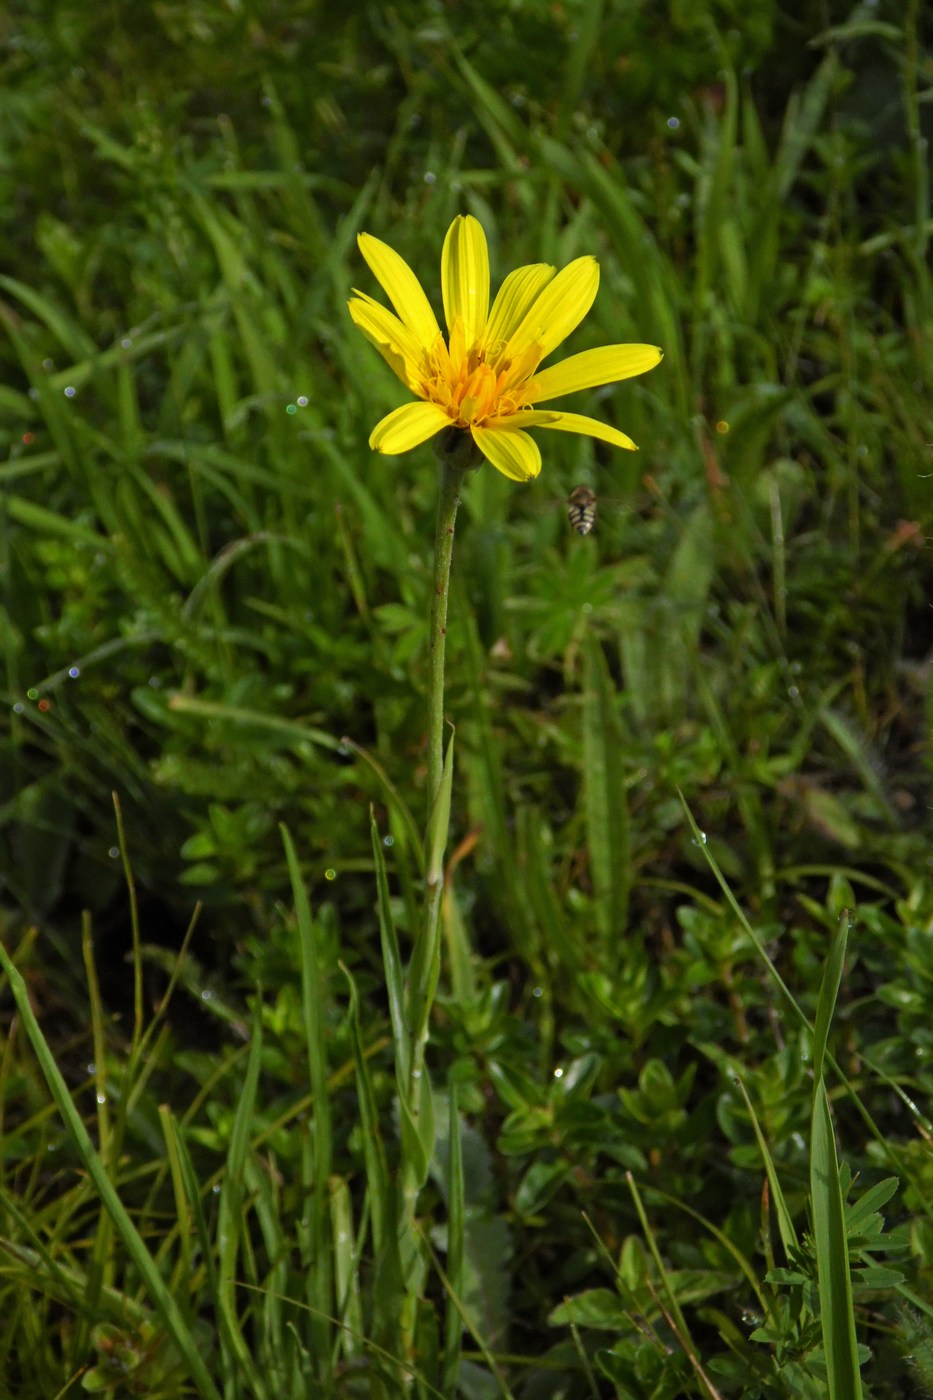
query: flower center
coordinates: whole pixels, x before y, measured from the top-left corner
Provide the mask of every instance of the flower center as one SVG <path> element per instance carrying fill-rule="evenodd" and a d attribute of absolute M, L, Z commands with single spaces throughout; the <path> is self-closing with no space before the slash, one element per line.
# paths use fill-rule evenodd
<path fill-rule="evenodd" d="M 519 411 L 535 394 L 527 382 L 541 356 L 534 349 L 515 361 L 499 356 L 494 368 L 486 363 L 487 347 L 479 342 L 466 351 L 457 326 L 451 336 L 451 350 L 440 339 L 430 352 L 423 387 L 423 397 L 442 406 L 455 426 L 465 429 L 484 424 L 488 419 L 508 417 Z"/>

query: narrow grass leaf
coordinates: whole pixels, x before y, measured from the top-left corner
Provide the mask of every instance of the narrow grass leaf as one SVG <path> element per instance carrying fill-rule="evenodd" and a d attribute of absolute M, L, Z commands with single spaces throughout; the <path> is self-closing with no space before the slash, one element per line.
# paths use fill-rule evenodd
<path fill-rule="evenodd" d="M 632 1173 L 627 1171 L 625 1175 L 642 1228 L 647 1245 L 668 1300 L 670 1322 L 684 1352 L 710 1400 L 720 1400 L 719 1392 L 705 1374 L 678 1299 L 675 1287 L 666 1269 L 637 1186 Z"/>
<path fill-rule="evenodd" d="M 392 912 L 382 839 L 374 818 L 371 814 L 371 836 L 377 887 L 377 907 L 380 930 L 381 949 L 392 1031 L 397 1084 L 401 1096 L 405 1091 L 411 1066 L 411 1039 L 405 1013 L 404 973 L 398 939 Z"/>
<path fill-rule="evenodd" d="M 64 351 L 76 362 L 95 357 L 97 347 L 81 327 L 47 297 L 29 285 L 5 275 L 0 275 L 0 289 L 15 297 L 19 302 L 36 316 L 56 338 Z"/>
<path fill-rule="evenodd" d="M 778 1227 L 785 1254 L 789 1260 L 800 1246 L 791 1214 L 785 1199 L 775 1165 L 753 1106 L 741 1078 L 736 1074 L 735 1081 L 745 1102 L 764 1163 L 770 1191 L 777 1215 Z"/>
<path fill-rule="evenodd" d="M 777 204 L 782 207 L 798 176 L 805 157 L 812 143 L 823 129 L 826 107 L 837 84 L 839 61 L 835 52 L 830 52 L 812 77 L 801 95 L 792 94 L 789 101 L 774 164 Z"/>
<path fill-rule="evenodd" d="M 354 1364 L 360 1357 L 363 1345 L 364 1327 L 360 1273 L 361 1246 L 354 1230 L 352 1197 L 347 1182 L 341 1178 L 336 1178 L 331 1182 L 330 1201 L 331 1233 L 334 1243 L 334 1276 L 337 1316 L 340 1321 L 336 1340 L 340 1356 L 347 1364 Z M 335 1351 L 333 1365 L 339 1359 Z"/>
<path fill-rule="evenodd" d="M 440 969 L 441 938 L 440 919 L 444 887 L 443 864 L 449 826 L 452 785 L 454 738 L 452 733 L 447 749 L 439 789 L 429 818 L 426 842 L 426 898 L 423 926 L 415 943 L 409 967 L 406 1000 L 407 1023 L 412 1055 L 426 1032 L 428 1020 L 436 992 Z M 422 1164 L 425 1176 L 433 1147 L 433 1126 L 430 1141 L 425 1137 L 421 1143 L 427 1159 Z M 429 1092 L 426 1108 L 431 1108 Z M 402 1095 L 403 1101 L 407 1096 L 406 1090 Z"/>
<path fill-rule="evenodd" d="M 66 539 L 76 544 L 92 547 L 105 553 L 110 552 L 110 545 L 105 535 L 74 520 L 67 518 L 31 501 L 16 496 L 7 496 L 2 506 L 9 518 L 33 531 L 38 535 L 50 535 Z"/>
<path fill-rule="evenodd" d="M 258 1003 L 252 1022 L 252 1033 L 245 1077 L 238 1101 L 228 1149 L 218 1211 L 217 1234 L 218 1269 L 218 1305 L 222 1343 L 227 1356 L 227 1394 L 236 1377 L 246 1377 L 261 1400 L 265 1400 L 269 1393 L 262 1374 L 254 1362 L 250 1345 L 241 1325 L 236 1306 L 237 1277 L 236 1271 L 239 1255 L 245 1244 L 244 1235 L 245 1222 L 244 1210 L 246 1169 L 262 1055 L 262 1032 L 261 1013 Z"/>
<path fill-rule="evenodd" d="M 413 1106 L 407 1094 L 400 1094 L 398 1103 L 400 1118 L 401 1147 L 406 1171 L 410 1173 L 419 1190 L 427 1179 L 433 1152 L 435 1132 L 435 1123 L 430 1078 L 426 1071 L 422 1070 L 412 1089 L 418 1100 Z"/>
<path fill-rule="evenodd" d="M 410 808 L 388 776 L 386 770 L 369 751 L 348 736 L 342 736 L 341 746 L 354 752 L 370 769 L 378 780 L 387 805 L 395 816 L 404 834 L 406 849 L 411 851 L 418 863 L 423 868 L 424 857 L 423 840 Z"/>
<path fill-rule="evenodd" d="M 357 1090 L 362 1146 L 372 1227 L 374 1265 L 372 1339 L 392 1357 L 398 1356 L 402 1349 L 400 1314 L 400 1301 L 404 1295 L 403 1275 L 398 1233 L 397 1199 L 394 1174 L 390 1171 L 379 1123 L 376 1092 L 363 1043 L 359 1015 L 359 999 L 355 981 L 346 966 L 341 962 L 341 969 L 348 982 L 350 998 L 349 1021 Z"/>
<path fill-rule="evenodd" d="M 830 1400 L 859 1400 L 862 1395 L 853 1304 L 844 1206 L 834 1136 L 824 1081 L 819 1079 L 814 1097 L 810 1173 L 811 1202 L 822 1330 Z"/>
<path fill-rule="evenodd" d="M 600 645 L 592 634 L 588 634 L 584 646 L 583 745 L 583 781 L 587 836 L 597 922 L 609 963 L 613 965 L 625 930 L 631 873 L 628 805 L 619 728 L 614 706 L 615 694 Z"/>
<path fill-rule="evenodd" d="M 323 990 L 327 982 L 327 973 L 295 848 L 287 827 L 283 824 L 280 829 L 285 851 L 296 914 L 302 972 L 302 1015 L 310 1085 L 313 1097 L 312 1142 L 312 1176 L 310 1197 L 307 1204 L 306 1257 L 310 1257 L 311 1267 L 306 1282 L 306 1293 L 313 1315 L 311 1323 L 316 1355 L 322 1357 L 328 1336 L 327 1317 L 333 1313 L 332 1244 L 329 1234 L 328 1185 L 332 1167 L 332 1131 L 325 1035 L 325 1010 Z"/>
<path fill-rule="evenodd" d="M 341 747 L 340 741 L 332 735 L 314 727 L 247 708 L 199 699 L 176 691 L 169 698 L 169 710 L 197 715 L 208 720 L 225 720 L 236 726 L 254 727 L 261 732 L 265 731 L 291 744 L 304 744 L 310 742 L 337 753 Z"/>
<path fill-rule="evenodd" d="M 192 1273 L 193 1242 L 198 1242 L 204 1267 L 213 1266 L 213 1255 L 203 1212 L 197 1180 L 193 1175 L 193 1167 L 174 1118 L 168 1106 L 160 1103 L 158 1110 L 172 1187 L 179 1245 L 178 1259 L 173 1271 L 173 1291 L 177 1297 L 189 1286 Z M 216 1274 L 212 1269 L 210 1274 L 216 1282 Z M 192 1183 L 195 1194 L 191 1195 Z"/>
<path fill-rule="evenodd" d="M 54 1300 L 70 1311 L 80 1313 L 86 1306 L 87 1275 L 83 1270 L 63 1265 L 54 1259 L 36 1238 L 27 1221 L 7 1194 L 0 1191 L 0 1203 L 16 1224 L 38 1247 L 33 1248 L 0 1236 L 0 1254 L 6 1259 L 5 1276 L 20 1277 L 24 1288 Z M 114 1288 L 104 1288 L 99 1297 L 100 1312 L 98 1316 L 119 1325 L 132 1324 L 142 1326 L 153 1321 L 153 1311 L 128 1293 Z"/>
<path fill-rule="evenodd" d="M 866 789 L 872 796 L 878 808 L 878 815 L 886 819 L 893 828 L 897 825 L 884 785 L 863 740 L 853 729 L 850 723 L 828 705 L 820 709 L 819 718 L 825 728 L 835 740 L 861 776 Z"/>
<path fill-rule="evenodd" d="M 205 1400 L 220 1400 L 220 1395 L 212 1380 L 182 1313 L 167 1287 L 155 1262 L 119 1198 L 93 1145 L 34 1014 L 24 980 L 0 942 L 0 963 L 9 981 L 10 989 L 26 1032 L 56 1105 L 100 1197 L 111 1218 L 127 1252 L 138 1270 L 176 1347 L 186 1363 L 199 1394 Z"/>
<path fill-rule="evenodd" d="M 661 1200 L 672 1209 L 681 1211 L 702 1226 L 733 1259 L 754 1293 L 763 1313 L 768 1314 L 768 1300 L 750 1261 L 733 1240 L 712 1222 L 685 1202 L 654 1187 L 647 1187 L 646 1191 Z"/>
<path fill-rule="evenodd" d="M 818 999 L 814 1025 L 813 1056 L 813 1074 L 817 1085 L 822 1079 L 829 1031 L 842 978 L 849 926 L 849 914 L 844 910 L 838 921 L 826 960 Z"/>
<path fill-rule="evenodd" d="M 251 1324 L 254 1357 L 260 1364 L 274 1400 L 282 1396 L 290 1371 L 290 1348 L 286 1346 L 285 1303 L 288 1297 L 290 1253 L 293 1243 L 292 1221 L 283 1219 L 274 1161 L 268 1167 L 260 1165 L 253 1154 L 245 1162 L 244 1180 L 250 1195 L 251 1211 L 258 1225 L 270 1265 L 260 1288 L 255 1294 L 255 1308 Z M 308 1318 L 316 1367 L 315 1378 L 322 1384 L 327 1384 L 331 1336 L 329 1316 L 319 1314 L 312 1304 Z M 313 1293 L 320 1268 L 320 1258 L 316 1257 L 306 1284 L 306 1292 Z M 319 1339 L 323 1344 L 319 1351 L 313 1344 Z"/>
<path fill-rule="evenodd" d="M 540 932 L 540 948 L 547 951 L 550 960 L 565 971 L 582 969 L 586 960 L 586 950 L 572 934 L 572 929 L 564 915 L 558 891 L 555 886 L 553 852 L 548 841 L 540 808 L 528 804 L 518 807 L 515 818 L 518 868 L 521 874 L 522 890 L 535 926 Z"/>

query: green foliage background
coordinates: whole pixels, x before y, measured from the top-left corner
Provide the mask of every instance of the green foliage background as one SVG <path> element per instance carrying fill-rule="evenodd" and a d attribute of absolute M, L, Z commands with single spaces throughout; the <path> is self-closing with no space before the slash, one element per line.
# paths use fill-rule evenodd
<path fill-rule="evenodd" d="M 0 655 L 0 926 L 80 1108 L 102 1134 L 94 1092 L 121 1105 L 112 1176 L 200 1328 L 197 1343 L 231 1395 L 378 1394 L 379 1287 L 366 1239 L 370 1187 L 359 1103 L 367 1085 L 393 1163 L 391 1050 L 368 815 L 374 803 L 402 945 L 417 925 L 427 628 L 436 467 L 428 450 L 392 461 L 368 453 L 368 431 L 404 394 L 345 314 L 350 286 L 376 292 L 354 242 L 364 228 L 400 250 L 436 298 L 442 236 L 455 213 L 475 213 L 488 231 L 495 279 L 521 263 L 598 256 L 602 290 L 572 349 L 635 339 L 665 347 L 652 375 L 574 402 L 634 436 L 637 456 L 550 434 L 541 479 L 521 489 L 483 469 L 469 484 L 458 525 L 447 685 L 458 750 L 445 963 L 430 1060 L 440 1104 L 456 1085 L 465 1173 L 467 1340 L 456 1394 L 534 1397 L 825 1394 L 811 1254 L 782 1255 L 769 1158 L 805 1242 L 813 1045 L 756 951 L 757 938 L 810 1018 L 841 911 L 853 918 L 833 1037 L 840 1075 L 829 1082 L 840 1156 L 864 1193 L 897 1176 L 883 1244 L 872 1208 L 849 1224 L 867 1393 L 898 1397 L 933 1385 L 929 1120 L 933 935 L 929 808 L 931 361 L 929 160 L 931 63 L 922 5 L 770 4 L 354 4 L 78 4 L 12 5 L 0 20 Z M 8 1395 L 193 1393 L 141 1299 L 139 1279 L 102 1224 L 5 1000 L 0 1278 Z M 283 1222 L 302 1218 L 308 1099 L 295 921 L 280 822 L 293 834 L 314 912 L 333 1130 L 333 1213 L 359 1233 L 350 1333 L 307 1335 L 311 1264 Z M 264 1030 L 249 1142 L 239 1327 L 258 1370 L 240 1365 L 206 1264 L 182 1268 L 160 1103 L 181 1119 L 211 1235 L 214 1173 L 228 1172 L 251 1016 Z M 442 1305 L 451 1168 L 442 1141 L 423 1213 L 436 1264 L 426 1284 L 419 1386 L 449 1384 L 430 1317 Z M 142 1065 L 132 1031 L 132 929 L 149 1006 L 161 1018 Z M 597 536 L 570 538 L 562 502 L 580 479 L 602 498 Z M 167 977 L 197 901 L 203 906 L 166 1009 Z M 355 1026 L 342 963 L 361 995 Z"/>

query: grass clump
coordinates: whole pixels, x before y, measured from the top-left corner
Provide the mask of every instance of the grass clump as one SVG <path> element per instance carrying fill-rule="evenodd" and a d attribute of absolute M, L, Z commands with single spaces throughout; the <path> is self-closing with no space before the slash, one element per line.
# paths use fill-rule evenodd
<path fill-rule="evenodd" d="M 64 1 L 6 19 L 0 177 L 7 220 L 0 280 L 0 645 L 7 724 L 1 732 L 0 1396 L 269 1396 L 762 1397 L 921 1393 L 930 1376 L 929 927 L 930 282 L 925 43 L 919 6 L 798 11 L 711 4 L 663 23 L 597 6 L 360 10 L 327 22 L 296 5 L 255 13 L 212 4 L 98 12 Z M 417 1209 L 399 1212 L 399 1186 L 416 1148 L 399 1110 L 404 981 L 422 922 L 429 626 L 436 478 L 429 452 L 374 459 L 365 438 L 402 395 L 345 316 L 350 287 L 375 291 L 354 249 L 360 227 L 379 233 L 432 285 L 442 235 L 458 212 L 481 219 L 496 269 L 597 254 L 601 294 L 570 350 L 629 340 L 664 346 L 661 369 L 578 406 L 633 435 L 638 457 L 554 432 L 539 480 L 520 488 L 484 468 L 463 489 L 449 611 L 446 708 L 458 750 L 440 914 L 441 974 L 428 1026 L 433 1148 L 418 1165 Z M 569 534 L 563 501 L 581 480 L 597 490 L 600 525 L 584 540 Z"/>

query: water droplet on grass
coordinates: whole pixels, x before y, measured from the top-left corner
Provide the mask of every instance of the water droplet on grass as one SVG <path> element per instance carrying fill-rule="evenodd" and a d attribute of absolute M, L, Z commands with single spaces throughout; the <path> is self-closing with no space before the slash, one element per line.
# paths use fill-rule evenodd
<path fill-rule="evenodd" d="M 329 881 L 334 881 L 337 877 L 337 871 L 333 868 L 329 868 L 325 870 L 325 878 Z"/>

